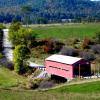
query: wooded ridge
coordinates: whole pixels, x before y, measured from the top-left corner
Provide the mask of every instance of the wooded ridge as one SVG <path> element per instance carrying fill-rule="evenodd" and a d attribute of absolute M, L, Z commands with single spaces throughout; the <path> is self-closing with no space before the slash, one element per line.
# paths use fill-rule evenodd
<path fill-rule="evenodd" d="M 100 20 L 100 1 L 96 2 L 98 1 L 82 0 L 2 0 L 4 1 L 0 1 L 0 22 L 8 22 L 12 21 L 13 18 L 15 18 L 19 20 L 21 20 L 23 15 L 21 9 L 22 7 L 26 5 L 32 7 L 32 11 L 30 17 L 31 21 L 29 22 L 35 23 L 39 23 L 40 18 L 42 18 L 42 21 L 45 23 L 49 22 L 47 21 L 57 22 L 61 22 L 63 18 L 64 19 L 77 19 L 78 21 L 83 20 L 90 20 L 90 21 L 95 19 L 96 21 Z"/>

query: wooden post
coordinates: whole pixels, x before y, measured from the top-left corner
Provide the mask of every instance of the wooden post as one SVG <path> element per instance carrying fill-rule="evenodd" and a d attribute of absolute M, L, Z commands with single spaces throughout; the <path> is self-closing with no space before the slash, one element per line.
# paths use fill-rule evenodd
<path fill-rule="evenodd" d="M 98 72 L 98 78 L 99 76 L 99 64 L 97 64 Z"/>
<path fill-rule="evenodd" d="M 98 63 L 98 67 L 99 71 L 98 71 L 100 75 L 100 65 Z"/>
<path fill-rule="evenodd" d="M 96 63 L 94 63 L 94 77 L 95 75 L 95 71 Z"/>
<path fill-rule="evenodd" d="M 79 80 L 80 78 L 80 63 L 79 65 Z"/>

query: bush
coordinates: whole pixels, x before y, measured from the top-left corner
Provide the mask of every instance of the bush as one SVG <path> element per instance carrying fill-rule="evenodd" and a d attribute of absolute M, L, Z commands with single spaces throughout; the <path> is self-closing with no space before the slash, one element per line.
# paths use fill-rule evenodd
<path fill-rule="evenodd" d="M 49 39 L 45 39 L 47 40 L 43 40 L 45 41 L 44 48 L 44 52 L 49 53 L 55 53 L 59 52 L 64 44 L 58 41 L 59 40 Z"/>
<path fill-rule="evenodd" d="M 78 43 L 79 42 L 81 41 L 77 38 L 70 38 L 66 40 L 68 46 L 69 45 L 74 45 Z"/>
<path fill-rule="evenodd" d="M 0 25 L 0 30 L 5 29 L 6 28 L 1 22 Z"/>
<path fill-rule="evenodd" d="M 100 43 L 100 32 L 97 32 L 95 38 L 96 42 L 99 43 Z"/>
<path fill-rule="evenodd" d="M 32 68 L 28 66 L 26 66 L 25 71 L 26 73 L 23 75 L 26 77 L 32 75 L 32 73 L 34 73 L 36 69 L 37 68 Z"/>
<path fill-rule="evenodd" d="M 66 47 L 63 47 L 61 51 L 60 50 L 60 54 L 70 56 L 78 56 L 78 53 L 79 51 L 75 49 Z"/>
<path fill-rule="evenodd" d="M 22 27 L 20 22 L 13 22 L 12 24 L 11 22 L 10 28 L 10 32 L 14 32 L 15 31 L 16 32 L 17 31 Z"/>
<path fill-rule="evenodd" d="M 24 60 L 28 58 L 29 50 L 25 45 L 19 45 L 15 47 L 14 54 L 14 61 L 13 59 L 14 63 L 14 70 L 18 73 L 23 73 L 27 68 L 25 62 L 24 64 Z"/>
<path fill-rule="evenodd" d="M 43 82 L 43 79 L 32 79 L 34 80 L 30 80 L 26 85 L 26 88 L 29 89 L 34 89 L 38 88 L 42 80 Z"/>
<path fill-rule="evenodd" d="M 37 86 L 33 85 L 33 82 L 31 81 L 29 81 L 27 82 L 25 87 L 27 88 L 25 89 L 33 89 L 33 87 L 37 88 Z"/>
<path fill-rule="evenodd" d="M 94 53 L 100 54 L 100 44 L 98 44 L 91 47 L 91 49 L 92 49 Z"/>
<path fill-rule="evenodd" d="M 80 57 L 81 57 L 86 60 L 88 61 L 92 61 L 95 60 L 95 55 L 93 53 L 89 52 L 82 52 L 80 53 Z"/>
<path fill-rule="evenodd" d="M 34 73 L 33 72 L 33 77 L 34 77 L 38 76 L 41 72 L 41 70 L 40 69 L 36 69 Z"/>
<path fill-rule="evenodd" d="M 1 60 L 4 56 L 1 52 L 0 54 L 0 58 Z"/>
<path fill-rule="evenodd" d="M 18 64 L 17 61 L 14 65 L 14 71 L 18 73 L 21 73 L 22 69 L 21 68 L 22 66 L 18 60 Z"/>
<path fill-rule="evenodd" d="M 93 41 L 92 40 L 88 38 L 84 38 L 82 45 L 82 48 L 85 49 L 89 49 L 91 44 L 93 44 Z"/>

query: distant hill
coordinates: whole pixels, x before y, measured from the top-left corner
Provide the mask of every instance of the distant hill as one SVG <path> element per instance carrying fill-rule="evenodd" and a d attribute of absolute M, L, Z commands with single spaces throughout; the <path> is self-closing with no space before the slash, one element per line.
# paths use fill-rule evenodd
<path fill-rule="evenodd" d="M 50 20 L 49 21 L 59 22 L 63 19 L 73 19 L 84 20 L 82 19 L 86 20 L 88 19 L 92 20 L 97 19 L 95 20 L 100 20 L 100 2 L 98 1 L 99 2 L 87 0 L 3 0 L 1 1 L 0 2 L 0 20 L 1 22 L 5 20 L 7 23 L 7 21 L 9 22 L 15 17 L 19 20 L 23 19 L 22 18 L 22 16 L 21 7 L 25 5 L 28 5 L 32 7 L 32 12 L 30 16 L 31 18 L 31 22 L 36 23 L 34 22 L 38 19 L 36 18 L 42 18 L 46 20 L 46 21 Z M 6 18 L 1 18 L 1 16 L 4 17 Z"/>

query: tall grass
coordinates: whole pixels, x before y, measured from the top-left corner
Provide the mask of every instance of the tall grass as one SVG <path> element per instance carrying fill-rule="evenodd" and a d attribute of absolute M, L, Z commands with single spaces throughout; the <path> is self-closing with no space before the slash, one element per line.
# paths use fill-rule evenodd
<path fill-rule="evenodd" d="M 5 88 L 14 87 L 21 83 L 24 83 L 26 80 L 27 79 L 23 77 L 18 75 L 14 72 L 11 71 L 6 68 L 0 66 L 0 88 Z"/>
<path fill-rule="evenodd" d="M 100 98 L 100 81 L 87 83 L 82 84 L 65 86 L 52 90 L 41 91 L 37 90 L 39 91 L 27 90 L 17 90 L 19 89 L 15 90 L 14 88 L 9 90 L 8 87 L 16 86 L 18 83 L 19 82 L 17 81 L 25 83 L 24 82 L 26 81 L 26 78 L 20 76 L 11 71 L 10 71 L 7 69 L 0 66 L 0 88 L 4 88 L 5 89 L 0 89 L 0 100 L 99 100 Z"/>

